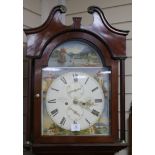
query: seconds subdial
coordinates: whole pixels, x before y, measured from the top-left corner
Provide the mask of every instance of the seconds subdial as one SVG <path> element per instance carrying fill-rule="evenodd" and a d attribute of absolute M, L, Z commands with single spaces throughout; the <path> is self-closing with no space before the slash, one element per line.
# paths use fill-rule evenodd
<path fill-rule="evenodd" d="M 67 91 L 68 96 L 72 98 L 73 99 L 74 99 L 77 98 L 75 99 L 81 98 L 84 92 L 84 90 L 83 86 L 79 83 L 73 83 L 70 85 L 68 85 L 66 89 Z"/>

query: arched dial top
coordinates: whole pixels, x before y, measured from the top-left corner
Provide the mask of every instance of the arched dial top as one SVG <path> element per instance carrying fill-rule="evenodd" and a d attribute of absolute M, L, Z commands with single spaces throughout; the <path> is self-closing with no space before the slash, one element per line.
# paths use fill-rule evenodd
<path fill-rule="evenodd" d="M 80 130 L 83 130 L 88 128 L 96 123 L 100 117 L 103 111 L 104 105 L 104 94 L 102 90 L 102 89 L 98 83 L 94 78 L 87 74 L 82 72 L 69 72 L 63 74 L 54 80 L 48 89 L 46 97 L 46 106 L 48 114 L 55 123 L 56 124 L 60 127 L 67 130 L 72 130 L 71 126 L 75 124 L 79 124 L 80 128 Z"/>
<path fill-rule="evenodd" d="M 51 67 L 101 67 L 103 66 L 105 62 L 104 63 L 103 55 L 101 60 L 101 58 L 99 55 L 99 51 L 96 47 L 89 43 L 89 44 L 82 40 L 74 40 L 76 39 L 68 41 L 67 41 L 61 44 L 54 49 L 51 54 L 48 61 L 48 66 Z"/>

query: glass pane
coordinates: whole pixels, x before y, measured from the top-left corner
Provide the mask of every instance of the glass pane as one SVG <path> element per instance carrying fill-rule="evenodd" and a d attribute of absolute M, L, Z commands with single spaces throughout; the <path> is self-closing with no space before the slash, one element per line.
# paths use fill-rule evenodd
<path fill-rule="evenodd" d="M 78 41 L 69 41 L 62 44 L 56 48 L 54 50 L 51 55 L 49 59 L 48 66 L 51 67 L 101 67 L 103 66 L 100 58 L 95 48 L 89 45 L 84 42 Z"/>
<path fill-rule="evenodd" d="M 110 95 L 111 89 L 110 80 L 111 74 L 111 70 L 107 67 L 47 67 L 42 69 L 42 135 L 50 136 L 55 135 L 61 136 L 61 135 L 65 136 L 70 135 L 78 135 L 83 136 L 88 135 L 103 135 L 105 136 L 110 135 L 110 122 L 109 105 L 111 94 Z"/>

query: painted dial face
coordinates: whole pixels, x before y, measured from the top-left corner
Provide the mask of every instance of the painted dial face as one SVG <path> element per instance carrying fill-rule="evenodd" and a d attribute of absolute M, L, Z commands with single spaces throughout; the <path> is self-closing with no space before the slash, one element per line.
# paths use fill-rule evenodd
<path fill-rule="evenodd" d="M 87 74 L 82 72 L 69 72 L 64 74 L 63 74 L 54 80 L 50 86 L 47 92 L 46 101 L 46 105 L 47 111 L 52 120 L 59 126 L 62 128 L 67 130 L 71 130 L 71 126 L 74 124 L 80 124 L 80 130 L 83 130 L 88 128 L 97 122 L 101 115 L 104 107 L 104 95 L 102 90 L 100 86 L 96 80 L 94 78 Z"/>

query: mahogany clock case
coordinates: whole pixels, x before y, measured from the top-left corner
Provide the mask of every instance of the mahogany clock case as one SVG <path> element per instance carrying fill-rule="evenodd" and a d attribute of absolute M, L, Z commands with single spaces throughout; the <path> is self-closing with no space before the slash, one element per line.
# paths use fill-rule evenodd
<path fill-rule="evenodd" d="M 105 153 L 110 155 L 118 151 L 123 148 L 127 147 L 127 143 L 122 143 L 122 141 L 125 141 L 125 77 L 124 79 L 125 71 L 125 65 L 124 61 L 126 57 L 126 44 L 125 46 L 126 35 L 130 32 L 113 28 L 107 21 L 101 9 L 95 6 L 88 7 L 88 13 L 91 13 L 94 17 L 94 21 L 92 25 L 86 26 L 81 26 L 81 17 L 74 17 L 72 26 L 66 26 L 62 24 L 60 20 L 61 14 L 66 12 L 66 8 L 61 5 L 53 8 L 48 18 L 43 25 L 37 28 L 29 29 L 23 29 L 27 36 L 27 56 L 30 60 L 30 67 L 29 90 L 28 89 L 29 99 L 27 105 L 26 138 L 26 142 L 25 147 L 29 148 L 31 147 L 34 153 L 39 154 L 48 154 L 52 153 L 63 154 L 63 151 L 67 152 L 71 154 L 72 151 L 76 151 L 77 154 L 83 152 L 88 153 L 88 148 L 90 154 L 99 153 L 97 154 Z M 83 42 L 95 48 L 102 61 L 103 66 L 110 68 L 111 72 L 111 80 L 110 78 L 111 88 L 110 111 L 111 133 L 107 136 L 99 135 L 101 136 L 95 136 L 91 135 L 87 136 L 45 136 L 41 135 L 41 110 L 42 68 L 47 67 L 49 58 L 52 53 L 56 47 L 67 41 L 71 41 L 75 40 Z M 121 118 L 120 122 L 121 136 L 118 135 L 118 64 L 120 60 L 120 112 Z"/>

